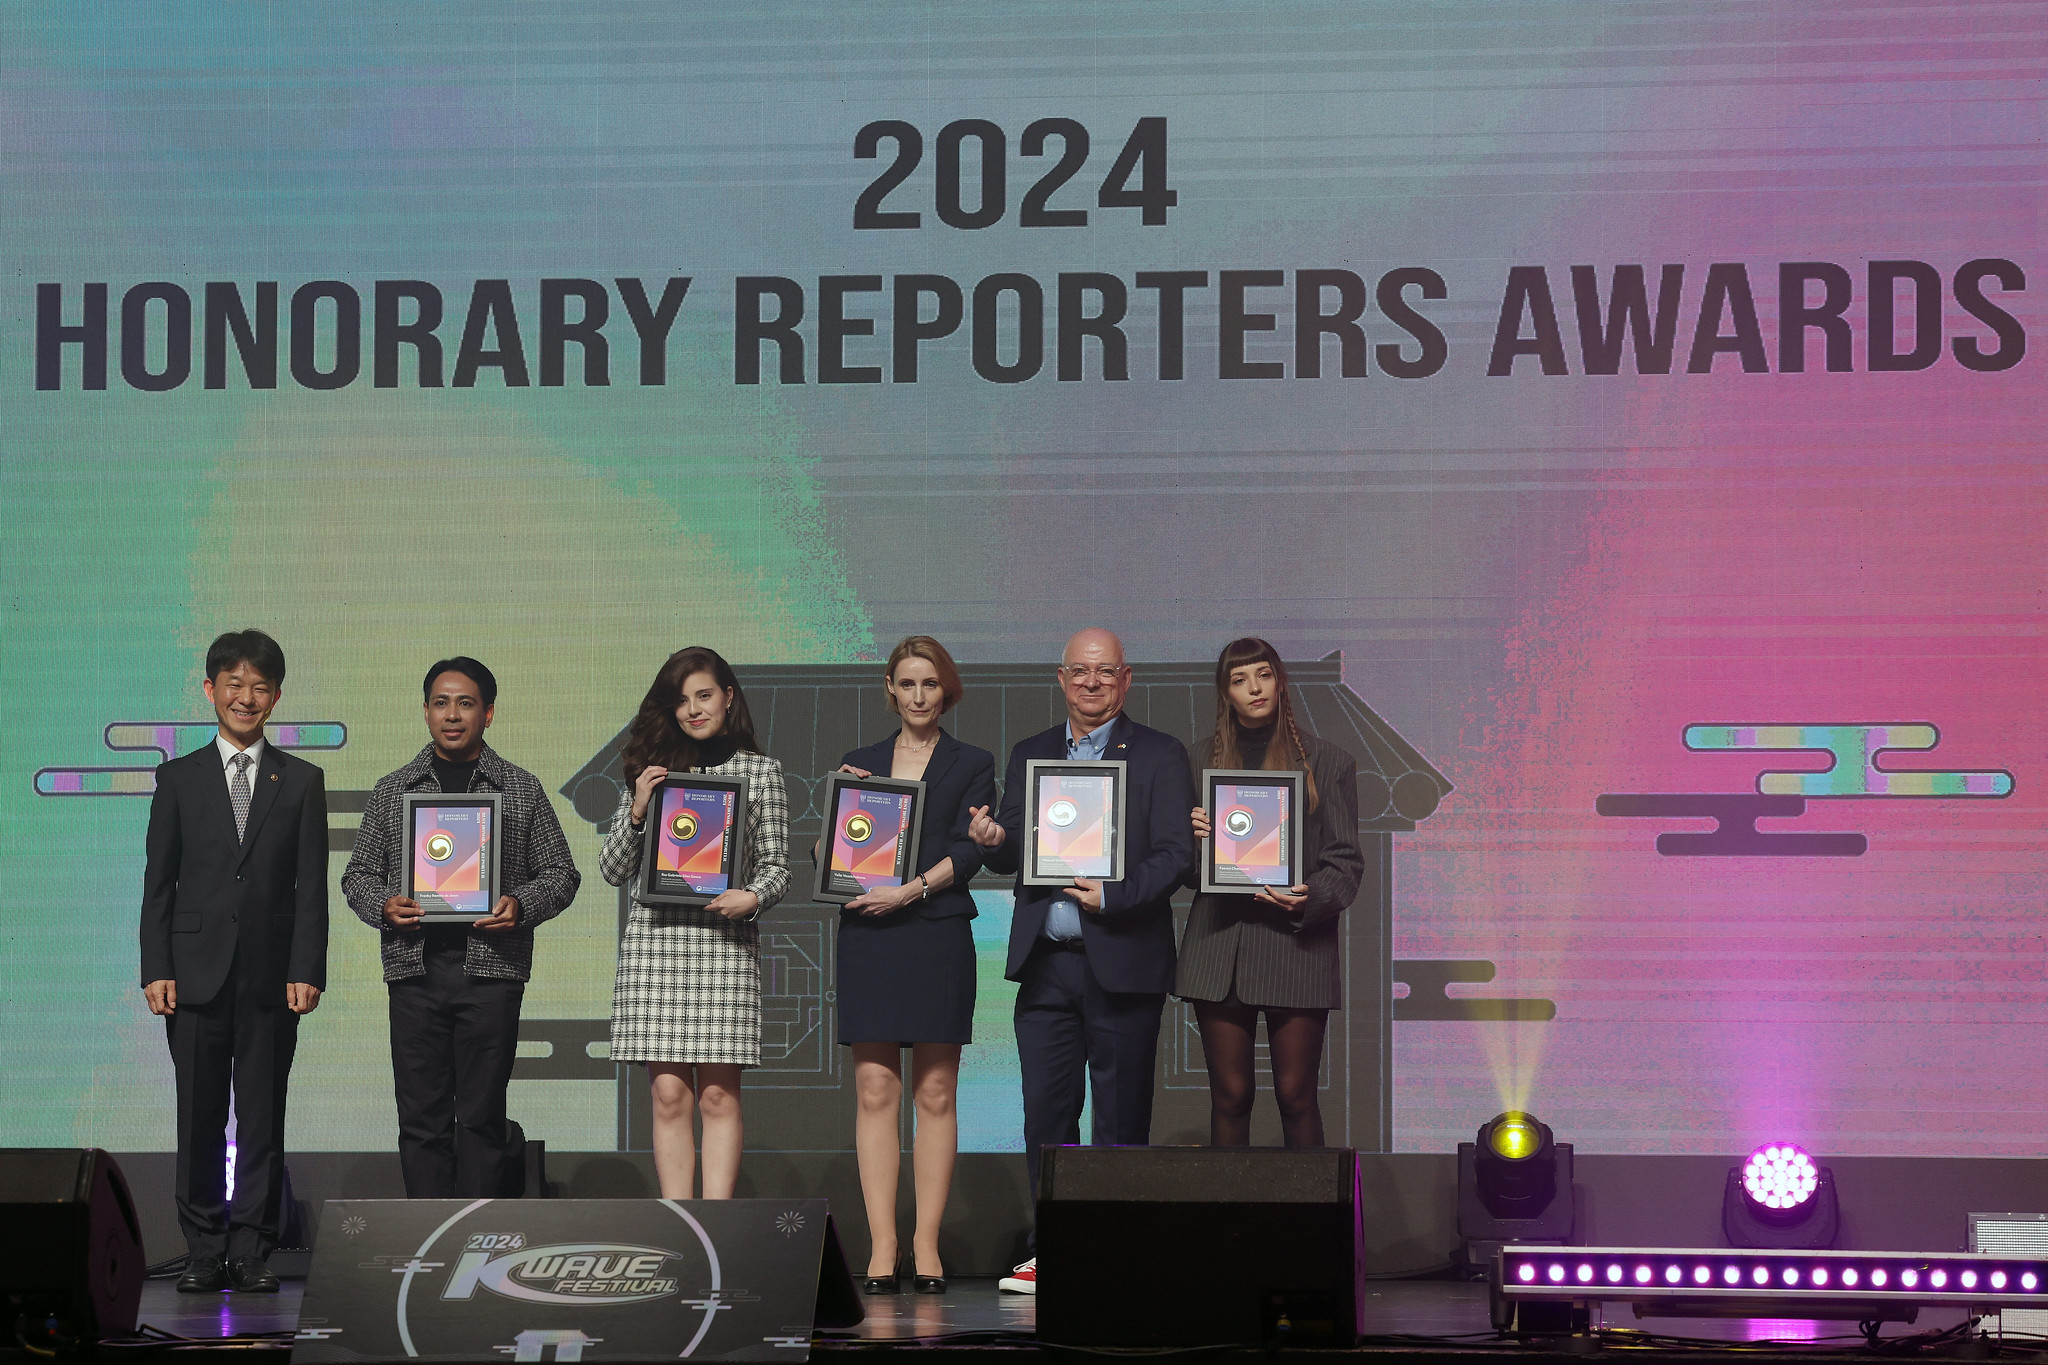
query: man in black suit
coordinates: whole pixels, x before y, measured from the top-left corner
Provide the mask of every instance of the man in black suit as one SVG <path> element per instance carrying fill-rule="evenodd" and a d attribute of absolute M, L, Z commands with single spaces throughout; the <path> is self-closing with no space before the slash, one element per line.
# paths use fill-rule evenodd
<path fill-rule="evenodd" d="M 969 835 L 986 849 L 985 866 L 997 872 L 1018 872 L 1006 976 L 1019 984 L 1014 1016 L 1022 1079 L 1027 1166 L 1035 1204 L 1042 1146 L 1077 1144 L 1084 1091 L 1093 1101 L 1092 1141 L 1098 1145 L 1145 1145 L 1149 1140 L 1160 1020 L 1176 965 L 1171 900 L 1195 854 L 1188 812 L 1194 803 L 1188 755 L 1182 742 L 1121 715 L 1132 680 L 1119 638 L 1105 629 L 1088 629 L 1069 639 L 1058 674 L 1069 712 L 1065 723 L 1016 743 L 1010 755 L 999 814 L 977 814 Z M 1034 759 L 1122 760 L 1127 766 L 1123 880 L 1109 883 L 1080 877 L 1067 888 L 1025 886 L 1020 867 L 1026 795 L 1026 763 Z M 1035 1293 L 1035 1258 L 1001 1282 L 1004 1289 Z"/>
<path fill-rule="evenodd" d="M 178 1290 L 276 1292 L 280 1283 L 265 1263 L 281 1228 L 286 1093 L 299 1016 L 316 1009 L 324 983 L 327 942 L 327 817 L 323 770 L 266 744 L 263 726 L 280 699 L 286 664 L 277 642 L 259 630 L 222 634 L 208 649 L 204 690 L 220 724 L 214 743 L 158 766 L 150 816 L 140 927 L 141 979 L 150 1011 L 164 1017 L 176 1076 L 178 1147 L 175 1198 L 190 1257 Z M 238 1125 L 233 1207 L 225 1194 L 226 1124 L 231 1086 Z"/>

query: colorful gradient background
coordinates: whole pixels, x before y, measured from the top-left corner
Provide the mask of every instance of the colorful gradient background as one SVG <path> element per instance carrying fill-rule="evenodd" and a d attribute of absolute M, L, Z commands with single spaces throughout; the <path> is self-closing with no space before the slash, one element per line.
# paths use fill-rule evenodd
<path fill-rule="evenodd" d="M 1398 845 L 1395 956 L 1494 960 L 1494 993 L 1555 999 L 1549 1023 L 1402 1023 L 1394 1040 L 1397 1147 L 1443 1151 L 1507 1101 L 1528 1102 L 1583 1151 L 1730 1152 L 1779 1134 L 1826 1153 L 2033 1154 L 2048 1070 L 2042 898 L 2043 610 L 2043 32 L 2038 4 L 1521 3 L 1278 5 L 458 3 L 78 5 L 0 5 L 0 509 L 0 1143 L 170 1147 L 169 1060 L 133 981 L 145 801 L 37 797 L 36 768 L 102 763 L 108 722 L 203 719 L 198 657 L 217 630 L 262 623 L 291 659 L 279 720 L 345 722 L 328 785 L 364 789 L 419 748 L 418 674 L 446 652 L 488 659 L 503 683 L 493 742 L 555 786 L 618 732 L 667 650 L 706 641 L 740 662 L 854 661 L 928 629 L 967 661 L 1051 661 L 1072 628 L 1110 624 L 1142 660 L 1202 660 L 1247 631 L 1302 659 L 1343 651 L 1346 680 L 1456 784 L 1446 807 Z M 928 348 L 917 385 L 735 387 L 730 326 L 734 275 L 1022 271 L 1345 267 L 1368 276 L 1417 264 L 1444 276 L 1449 364 L 1431 379 L 1214 380 L 1215 290 L 1191 297 L 1187 381 L 1153 380 L 1149 295 L 1133 292 L 1132 382 L 988 384 L 968 369 L 965 334 Z M 34 284 L 204 280 L 431 279 L 459 310 L 474 278 L 507 276 L 526 307 L 541 276 L 692 275 L 664 387 L 297 391 L 34 391 Z M 1847 373 L 1582 376 L 1485 375 L 1506 269 L 1684 262 L 1688 316 L 1710 262 L 1747 261 L 1774 357 L 1776 263 L 1833 260 L 1859 281 L 1869 259 L 1918 258 L 1948 273 L 1979 255 L 2018 260 L 2031 290 L 2006 296 L 2035 353 L 2003 374 L 1961 369 Z M 864 122 L 993 119 L 1078 118 L 1095 134 L 1082 202 L 1138 117 L 1166 115 L 1178 205 L 1163 228 L 1099 211 L 1087 229 L 853 232 L 851 203 L 881 166 L 849 155 Z M 1600 792 L 1743 791 L 1782 755 L 1688 753 L 1687 724 L 1936 723 L 1942 744 L 1910 765 L 2011 770 L 2010 798 L 1823 803 L 1796 826 L 1868 833 L 1861 859 L 1660 859 L 1651 822 L 1596 818 Z M 295 1146 L 385 1150 L 394 1133 L 375 940 L 336 899 L 330 995 L 303 1032 L 292 1097 Z M 604 1016 L 617 930 L 587 827 L 563 807 L 586 874 L 585 899 L 543 932 L 530 1016 Z M 969 1145 L 1017 1145 L 993 971 L 963 1087 Z M 611 1087 L 567 1084 L 514 1110 L 555 1147 L 612 1146 Z M 901 194 L 930 212 L 929 160 Z M 614 375 L 632 377 L 617 307 Z M 1982 333 L 1951 304 L 1950 334 Z"/>
<path fill-rule="evenodd" d="M 837 792 L 832 819 L 833 838 L 828 871 L 840 875 L 842 882 L 849 877 L 861 890 L 902 885 L 905 879 L 896 875 L 900 842 L 908 832 L 907 818 L 912 795 L 840 787 Z M 852 815 L 863 811 L 872 823 L 872 832 L 866 841 L 857 845 L 846 831 Z"/>
<path fill-rule="evenodd" d="M 731 791 L 695 789 L 683 785 L 662 788 L 658 827 L 661 831 L 656 864 L 658 871 L 675 874 L 694 892 L 720 892 L 726 889 L 731 877 L 724 869 L 726 832 L 730 822 L 734 797 Z M 672 829 L 673 821 L 687 810 L 696 816 L 697 822 L 693 837 L 686 842 L 676 839 Z"/>

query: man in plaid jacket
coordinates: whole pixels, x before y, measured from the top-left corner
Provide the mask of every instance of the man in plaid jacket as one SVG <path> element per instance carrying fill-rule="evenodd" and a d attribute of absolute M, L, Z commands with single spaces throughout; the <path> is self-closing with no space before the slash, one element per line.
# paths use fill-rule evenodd
<path fill-rule="evenodd" d="M 519 1013 L 532 962 L 533 928 L 569 906 L 581 882 L 566 839 L 544 789 L 532 774 L 503 760 L 482 738 L 492 719 L 498 684 L 489 669 L 472 658 L 458 657 L 435 662 L 422 682 L 430 743 L 408 765 L 378 781 L 369 799 L 341 887 L 352 910 L 381 933 L 383 975 L 389 991 L 391 1039 L 402 1173 L 408 1198 L 496 1197 L 509 1175 L 506 1094 L 516 1052 Z M 407 838 L 401 828 L 402 798 L 407 792 L 500 794 L 500 896 L 491 912 L 469 924 L 423 924 L 420 904 L 404 895 Z"/>

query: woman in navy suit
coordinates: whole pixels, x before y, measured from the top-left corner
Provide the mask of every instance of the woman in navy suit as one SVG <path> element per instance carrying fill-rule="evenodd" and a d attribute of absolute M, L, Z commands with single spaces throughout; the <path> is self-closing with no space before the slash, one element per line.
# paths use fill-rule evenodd
<path fill-rule="evenodd" d="M 839 924 L 837 998 L 840 1042 L 853 1050 L 857 1099 L 856 1151 L 873 1243 L 865 1291 L 880 1294 L 898 1290 L 896 1206 L 900 1154 L 899 1117 L 903 1089 L 902 1048 L 910 1046 L 916 1123 L 913 1152 L 916 1216 L 913 1250 L 917 1290 L 936 1294 L 945 1288 L 937 1240 L 958 1146 L 955 1102 L 961 1047 L 970 1041 L 977 971 L 971 926 L 976 910 L 967 885 L 981 865 L 981 850 L 967 835 L 971 818 L 995 802 L 994 758 L 989 752 L 956 740 L 938 725 L 964 691 L 954 661 L 938 641 L 922 635 L 905 638 L 891 653 L 885 675 L 889 707 L 903 719 L 899 732 L 845 756 L 841 770 L 860 776 L 882 775 L 926 783 L 916 874 L 904 887 L 875 889 L 845 904 Z"/>

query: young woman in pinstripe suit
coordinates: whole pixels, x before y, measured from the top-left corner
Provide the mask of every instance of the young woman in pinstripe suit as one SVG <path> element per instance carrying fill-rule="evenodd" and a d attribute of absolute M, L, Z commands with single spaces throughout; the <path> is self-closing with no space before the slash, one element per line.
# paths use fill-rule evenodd
<path fill-rule="evenodd" d="M 1200 1029 L 1212 1093 L 1211 1142 L 1220 1146 L 1248 1146 L 1254 1094 L 1254 1053 L 1258 1016 L 1263 1010 L 1285 1143 L 1292 1148 L 1324 1145 L 1317 1084 L 1328 1013 L 1343 1003 L 1337 917 L 1354 900 L 1365 868 L 1357 836 L 1356 760 L 1340 747 L 1299 731 L 1289 699 L 1285 668 L 1272 644 L 1248 636 L 1225 645 L 1216 665 L 1217 715 L 1213 735 L 1192 756 L 1199 792 L 1201 768 L 1297 769 L 1305 772 L 1304 883 L 1290 888 L 1263 888 L 1254 896 L 1209 893 L 1195 898 L 1180 947 L 1175 994 L 1193 1005 Z M 1195 837 L 1206 841 L 1211 831 L 1207 813 L 1198 805 L 1191 813 Z"/>
<path fill-rule="evenodd" d="M 741 1070 L 760 1062 L 761 1022 L 758 915 L 778 902 L 787 889 L 788 807 L 781 766 L 759 751 L 745 698 L 728 663 L 710 649 L 695 647 L 676 652 L 663 665 L 636 714 L 622 758 L 629 789 L 623 796 L 600 856 L 601 873 L 612 885 L 634 884 L 633 902 L 615 974 L 611 1058 L 647 1064 L 652 1092 L 654 1161 L 663 1198 L 691 1199 L 694 1173 L 693 1112 L 702 1118 L 703 1197 L 732 1198 L 742 1151 Z M 749 792 L 736 886 L 702 907 L 644 903 L 638 896 L 646 814 L 653 790 L 673 770 L 746 776 Z"/>

